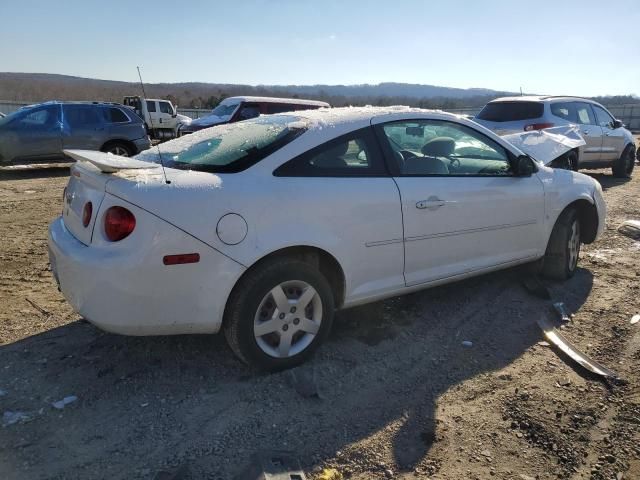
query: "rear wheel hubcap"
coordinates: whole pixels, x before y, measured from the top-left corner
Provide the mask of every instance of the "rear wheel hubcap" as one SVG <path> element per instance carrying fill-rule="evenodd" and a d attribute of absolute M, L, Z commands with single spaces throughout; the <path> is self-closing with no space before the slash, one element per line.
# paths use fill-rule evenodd
<path fill-rule="evenodd" d="M 288 358 L 300 353 L 310 345 L 319 331 L 322 320 L 323 308 L 321 298 L 315 289 L 307 282 L 296 280 L 281 283 L 270 290 L 261 301 L 254 318 L 254 336 L 257 344 L 262 351 L 268 355 L 277 358 Z"/>

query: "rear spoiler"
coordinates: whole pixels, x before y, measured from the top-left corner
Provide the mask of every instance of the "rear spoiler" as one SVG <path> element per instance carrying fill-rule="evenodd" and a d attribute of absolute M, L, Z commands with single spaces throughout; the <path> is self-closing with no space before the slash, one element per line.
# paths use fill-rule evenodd
<path fill-rule="evenodd" d="M 113 154 L 96 151 L 86 150 L 70 150 L 64 149 L 64 154 L 79 162 L 88 162 L 99 168 L 101 172 L 108 173 L 114 173 L 121 170 L 136 169 L 151 169 L 158 168 L 160 165 L 153 163 L 137 160 L 131 158 L 118 156 Z"/>

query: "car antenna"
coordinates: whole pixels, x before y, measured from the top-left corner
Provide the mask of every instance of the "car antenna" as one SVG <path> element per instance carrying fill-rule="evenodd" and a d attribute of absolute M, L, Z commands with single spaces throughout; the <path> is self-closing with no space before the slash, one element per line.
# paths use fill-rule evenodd
<path fill-rule="evenodd" d="M 166 184 L 171 184 L 167 177 L 164 165 L 161 151 L 159 147 L 159 142 L 156 146 L 164 178 Z M 144 84 L 141 75 L 140 68 L 138 65 L 137 68 L 141 89 L 143 94 L 143 98 L 144 98 L 146 102 L 146 93 L 144 88 Z M 151 129 L 154 130 L 153 120 L 151 115 L 149 115 L 149 121 L 151 125 Z M 140 105 L 142 111 L 142 104 L 141 106 Z"/>

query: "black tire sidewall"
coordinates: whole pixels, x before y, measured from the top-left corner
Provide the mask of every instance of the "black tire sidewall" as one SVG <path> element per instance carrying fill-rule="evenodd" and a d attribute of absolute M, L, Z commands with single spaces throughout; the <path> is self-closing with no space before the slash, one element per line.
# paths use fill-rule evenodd
<path fill-rule="evenodd" d="M 229 322 L 235 322 L 235 341 L 243 359 L 252 366 L 264 370 L 280 370 L 295 366 L 305 361 L 319 346 L 326 338 L 330 331 L 334 313 L 334 301 L 332 291 L 326 278 L 312 265 L 298 261 L 293 261 L 269 266 L 251 273 L 254 277 L 242 285 L 234 300 L 233 311 L 229 312 Z M 293 280 L 298 280 L 306 282 L 313 287 L 320 296 L 323 312 L 320 328 L 312 342 L 305 350 L 294 356 L 285 359 L 272 357 L 264 352 L 258 345 L 254 336 L 254 318 L 260 303 L 272 288 L 279 284 Z"/>

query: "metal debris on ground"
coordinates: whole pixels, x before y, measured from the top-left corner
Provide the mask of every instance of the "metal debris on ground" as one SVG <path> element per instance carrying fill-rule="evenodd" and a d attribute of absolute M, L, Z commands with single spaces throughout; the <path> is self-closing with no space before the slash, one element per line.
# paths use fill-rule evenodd
<path fill-rule="evenodd" d="M 581 352 L 574 346 L 558 331 L 550 320 L 543 315 L 538 318 L 538 324 L 543 331 L 546 338 L 568 356 L 580 365 L 591 372 L 606 378 L 618 379 L 618 375 L 611 370 L 601 365 L 597 362 Z"/>
<path fill-rule="evenodd" d="M 325 468 L 320 474 L 318 477 L 318 480 L 343 480 L 343 475 L 337 470 L 333 468 Z"/>
<path fill-rule="evenodd" d="M 292 452 L 275 450 L 277 451 L 271 451 L 257 452 L 253 457 L 248 467 L 239 474 L 234 477 L 235 480 L 306 480 L 307 478 L 302 470 L 298 459 L 294 456 Z"/>
<path fill-rule="evenodd" d="M 76 401 L 77 401 L 78 397 L 74 395 L 69 396 L 63 398 L 63 399 L 52 403 L 52 406 L 57 409 L 61 410 L 65 408 L 65 406 Z"/>
<path fill-rule="evenodd" d="M 7 426 L 12 425 L 19 422 L 28 420 L 31 418 L 23 412 L 17 411 L 4 411 L 2 419 L 2 425 Z"/>
<path fill-rule="evenodd" d="M 570 321 L 570 317 L 566 310 L 565 305 L 563 302 L 556 302 L 552 304 L 554 308 L 557 311 L 560 316 L 563 323 L 569 323 Z"/>
<path fill-rule="evenodd" d="M 470 341 L 467 340 L 463 341 L 462 340 L 462 345 L 466 347 L 472 347 L 473 345 L 474 344 Z"/>
<path fill-rule="evenodd" d="M 630 325 L 631 323 L 632 325 L 637 323 L 640 322 L 640 314 L 635 314 L 637 315 L 633 315 L 630 321 Z"/>
<path fill-rule="evenodd" d="M 619 232 L 623 234 L 632 238 L 640 238 L 640 220 L 627 220 L 622 223 L 618 229 Z"/>

